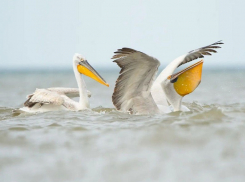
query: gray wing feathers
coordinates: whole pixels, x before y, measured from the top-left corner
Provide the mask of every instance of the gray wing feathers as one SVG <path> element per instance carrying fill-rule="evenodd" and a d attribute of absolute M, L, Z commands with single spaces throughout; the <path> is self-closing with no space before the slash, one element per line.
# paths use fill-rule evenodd
<path fill-rule="evenodd" d="M 75 102 L 69 98 L 78 97 L 79 97 L 79 89 L 77 88 L 67 88 L 55 87 L 57 88 L 40 89 L 36 89 L 34 93 L 29 95 L 27 95 L 27 99 L 25 103 L 24 102 L 24 106 L 32 108 L 31 107 L 38 103 L 42 105 L 44 104 L 63 105 L 68 108 L 73 108 Z M 91 92 L 87 90 L 88 97 L 91 97 Z"/>
<path fill-rule="evenodd" d="M 24 104 L 24 106 L 31 107 L 35 105 L 36 103 L 45 104 L 62 105 L 64 101 L 64 99 L 58 94 L 54 92 L 44 89 L 36 89 L 36 90 L 33 94 L 29 95 L 27 100 Z"/>
<path fill-rule="evenodd" d="M 112 98 L 113 103 L 117 109 L 125 112 L 127 111 L 133 114 L 144 114 L 156 112 L 157 107 L 151 95 L 150 90 L 160 64 L 158 60 L 143 53 L 129 48 L 122 48 L 115 52 L 115 54 L 112 58 L 118 65 L 121 69 L 120 74 L 116 82 L 116 84 Z"/>
<path fill-rule="evenodd" d="M 199 58 L 203 58 L 206 55 L 213 55 L 210 53 L 217 53 L 217 51 L 213 49 L 222 48 L 219 46 L 217 46 L 224 43 L 222 41 L 218 41 L 214 43 L 210 45 L 203 47 L 200 48 L 195 50 L 190 51 L 186 56 L 184 60 L 185 61 L 183 61 L 177 66 L 179 67 L 181 65 L 191 61 Z"/>
<path fill-rule="evenodd" d="M 58 87 L 54 88 L 48 88 L 47 90 L 54 92 L 55 92 L 61 95 L 65 95 L 69 97 L 79 97 L 79 89 L 77 88 L 63 88 Z"/>
<path fill-rule="evenodd" d="M 54 92 L 57 92 L 58 94 L 65 95 L 68 97 L 72 98 L 77 97 L 79 97 L 79 89 L 77 88 L 67 88 L 58 87 L 54 88 L 48 88 L 47 90 Z M 91 97 L 91 92 L 87 90 L 88 97 Z"/>

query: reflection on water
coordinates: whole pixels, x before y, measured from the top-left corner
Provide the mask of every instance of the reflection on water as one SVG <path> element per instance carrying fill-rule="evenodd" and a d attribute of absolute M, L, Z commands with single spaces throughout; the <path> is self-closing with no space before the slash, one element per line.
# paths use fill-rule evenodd
<path fill-rule="evenodd" d="M 184 98 L 184 104 L 190 108 L 191 112 L 177 112 L 164 115 L 144 116 L 134 116 L 117 112 L 113 107 L 111 100 L 116 73 L 101 73 L 111 86 L 109 89 L 97 83 L 90 79 L 86 79 L 87 87 L 92 93 L 91 103 L 92 111 L 69 112 L 51 112 L 39 114 L 26 114 L 14 116 L 11 109 L 18 108 L 23 103 L 27 94 L 33 92 L 35 88 L 42 88 L 58 86 L 77 87 L 72 74 L 68 72 L 50 73 L 36 73 L 2 74 L 0 80 L 1 89 L 0 96 L 0 181 L 16 181 L 20 182 L 37 181 L 105 181 L 109 182 L 122 181 L 196 181 L 200 182 L 239 181 L 243 182 L 245 178 L 245 149 L 245 84 L 242 84 L 245 72 L 228 72 L 212 71 L 204 73 L 201 84 L 194 93 Z"/>

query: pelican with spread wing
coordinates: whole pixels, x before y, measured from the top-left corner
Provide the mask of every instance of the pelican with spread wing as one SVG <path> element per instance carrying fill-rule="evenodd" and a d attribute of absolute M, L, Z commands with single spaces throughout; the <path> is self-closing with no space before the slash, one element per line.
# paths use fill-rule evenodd
<path fill-rule="evenodd" d="M 128 112 L 131 114 L 150 114 L 167 113 L 173 111 L 185 111 L 189 109 L 181 104 L 184 96 L 194 91 L 201 81 L 203 59 L 179 72 L 174 74 L 175 69 L 181 65 L 196 59 L 202 58 L 206 55 L 211 55 L 211 53 L 216 53 L 215 49 L 220 48 L 219 44 L 224 44 L 220 41 L 219 41 L 212 44 L 189 52 L 173 60 L 160 74 L 156 79 L 156 76 L 160 62 L 156 59 L 142 52 L 127 48 L 118 49 L 112 58 L 118 65 L 121 69 L 120 74 L 117 80 L 112 98 L 113 103 L 117 110 L 124 112 Z"/>
<path fill-rule="evenodd" d="M 69 110 L 76 111 L 80 110 L 89 109 L 89 103 L 88 98 L 92 94 L 86 89 L 86 85 L 83 79 L 82 74 L 87 76 L 91 78 L 104 85 L 109 86 L 109 85 L 89 63 L 86 59 L 79 54 L 75 54 L 73 57 L 73 68 L 78 86 L 78 88 L 58 88 L 38 89 L 32 94 L 28 95 L 23 107 L 14 111 L 15 113 L 30 112 L 28 113 L 43 112 L 50 111 L 65 110 Z M 79 103 L 70 98 L 80 96 Z"/>

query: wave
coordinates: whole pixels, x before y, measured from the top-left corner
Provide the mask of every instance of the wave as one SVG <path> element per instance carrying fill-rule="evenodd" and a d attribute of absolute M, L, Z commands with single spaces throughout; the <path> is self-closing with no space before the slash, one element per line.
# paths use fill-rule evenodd
<path fill-rule="evenodd" d="M 36 121 L 49 122 L 54 123 L 58 121 L 65 121 L 69 120 L 69 122 L 79 123 L 81 121 L 93 122 L 99 124 L 117 122 L 121 122 L 140 123 L 154 124 L 159 123 L 165 124 L 200 125 L 206 125 L 225 122 L 241 120 L 241 119 L 245 118 L 245 104 L 237 103 L 226 105 L 211 104 L 209 105 L 203 104 L 196 102 L 190 103 L 182 103 L 185 105 L 191 110 L 187 112 L 174 112 L 163 115 L 159 115 L 149 116 L 146 115 L 142 116 L 136 116 L 125 113 L 118 112 L 115 108 L 105 108 L 101 106 L 92 109 L 92 111 L 78 111 L 80 112 L 65 111 L 67 112 L 61 111 L 32 114 L 25 114 L 17 115 L 12 112 L 14 108 L 0 107 L 0 121 L 10 121 L 21 120 L 22 122 L 35 123 Z"/>

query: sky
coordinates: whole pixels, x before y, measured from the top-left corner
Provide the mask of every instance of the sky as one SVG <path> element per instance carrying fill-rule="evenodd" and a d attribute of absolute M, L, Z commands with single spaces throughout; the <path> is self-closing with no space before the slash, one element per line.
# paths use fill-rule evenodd
<path fill-rule="evenodd" d="M 225 43 L 217 53 L 210 57 L 206 56 L 204 65 L 207 67 L 216 68 L 220 67 L 225 68 L 245 67 L 245 61 L 243 60 L 245 56 L 245 13 L 244 9 L 245 5 L 245 0 L 207 0 L 203 1 L 197 0 L 156 0 L 152 1 L 146 0 L 126 0 L 122 1 L 108 0 L 96 0 L 90 1 L 80 0 L 22 0 L 14 1 L 0 0 L 0 70 L 23 69 L 28 69 L 32 70 L 41 69 L 46 69 L 50 70 L 59 69 L 72 69 L 72 58 L 74 53 L 79 53 L 83 55 L 95 69 L 117 69 L 117 65 L 112 62 L 111 58 L 116 50 L 123 47 L 129 47 L 146 53 L 156 58 L 165 66 L 177 57 L 197 48 L 208 45 L 217 41 L 221 40 Z"/>

